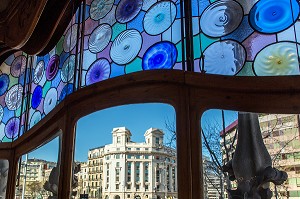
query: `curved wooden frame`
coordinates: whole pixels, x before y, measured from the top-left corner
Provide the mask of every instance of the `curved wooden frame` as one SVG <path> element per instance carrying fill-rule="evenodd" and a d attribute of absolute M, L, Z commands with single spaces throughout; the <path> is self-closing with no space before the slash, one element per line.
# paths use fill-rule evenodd
<path fill-rule="evenodd" d="M 120 105 L 137 103 L 158 102 L 170 104 L 175 108 L 176 114 L 177 144 L 178 172 L 178 195 L 180 199 L 188 199 L 203 198 L 202 180 L 202 163 L 201 152 L 200 119 L 203 112 L 209 109 L 214 108 L 242 111 L 273 113 L 277 112 L 284 113 L 300 113 L 300 80 L 300 76 L 278 77 L 228 77 L 213 75 L 203 75 L 198 73 L 170 70 L 161 70 L 157 71 L 145 71 L 114 78 L 84 88 L 70 95 L 62 102 L 41 121 L 24 135 L 14 142 L 9 144 L 5 143 L 0 143 L 0 157 L 10 160 L 9 180 L 8 185 L 15 185 L 17 162 L 20 156 L 34 149 L 52 138 L 58 130 L 62 130 L 61 169 L 59 192 L 59 199 L 69 198 L 71 187 L 72 164 L 73 158 L 75 134 L 75 125 L 79 118 L 99 110 Z M 15 186 L 8 186 L 7 199 L 13 199 Z"/>

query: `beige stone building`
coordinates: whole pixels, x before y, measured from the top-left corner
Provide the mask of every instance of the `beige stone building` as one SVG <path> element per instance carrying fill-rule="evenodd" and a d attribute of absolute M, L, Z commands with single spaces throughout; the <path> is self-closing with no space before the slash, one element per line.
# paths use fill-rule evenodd
<path fill-rule="evenodd" d="M 43 186 L 45 182 L 49 179 L 49 176 L 53 168 L 56 167 L 56 163 L 44 160 L 38 159 L 32 158 L 34 159 L 30 159 L 22 161 L 20 168 L 20 173 L 18 183 L 16 189 L 16 199 L 17 199 L 21 198 L 22 194 L 22 190 L 24 186 L 25 188 L 25 192 L 24 198 L 28 199 L 37 198 L 46 198 L 51 195 L 48 191 L 44 190 Z M 24 185 L 24 181 L 25 179 L 25 183 Z"/>
<path fill-rule="evenodd" d="M 207 199 L 219 199 L 221 194 L 221 188 L 222 175 L 219 173 L 215 173 L 217 172 L 213 169 L 212 169 L 210 165 L 214 164 L 208 157 L 204 156 L 203 157 L 203 178 L 204 184 L 203 182 L 204 190 L 204 198 Z"/>
<path fill-rule="evenodd" d="M 87 163 L 82 163 L 81 170 L 78 174 L 79 184 L 77 198 L 82 194 L 88 194 L 90 199 L 102 198 L 104 199 L 147 198 L 151 199 L 168 198 L 177 198 L 177 177 L 176 150 L 163 145 L 164 134 L 160 129 L 150 128 L 144 133 L 145 142 L 139 143 L 131 141 L 131 132 L 124 127 L 113 128 L 112 135 L 112 144 L 110 144 L 89 150 Z"/>

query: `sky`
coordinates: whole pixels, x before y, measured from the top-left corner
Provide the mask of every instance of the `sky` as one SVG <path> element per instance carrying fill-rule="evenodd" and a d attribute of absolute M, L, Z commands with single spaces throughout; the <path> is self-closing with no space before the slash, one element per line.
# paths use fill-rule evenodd
<path fill-rule="evenodd" d="M 89 148 L 90 149 L 112 143 L 112 137 L 111 133 L 113 128 L 118 127 L 122 127 L 124 126 L 132 132 L 132 141 L 137 142 L 144 142 L 144 134 L 146 130 L 152 127 L 161 129 L 168 135 L 165 135 L 165 141 L 169 134 L 165 126 L 165 121 L 175 122 L 175 111 L 173 107 L 167 104 L 151 103 L 149 104 L 139 104 L 119 106 L 95 112 L 80 119 L 77 123 L 76 129 L 75 152 L 75 161 L 86 161 Z M 52 161 L 57 161 L 59 144 L 59 139 L 57 138 L 37 149 L 29 154 L 29 158 L 37 158 Z M 216 121 L 221 124 L 222 123 L 221 114 L 221 110 L 208 110 L 203 115 L 201 121 L 204 122 Z M 237 112 L 231 111 L 225 111 L 225 122 L 227 126 L 237 118 Z"/>

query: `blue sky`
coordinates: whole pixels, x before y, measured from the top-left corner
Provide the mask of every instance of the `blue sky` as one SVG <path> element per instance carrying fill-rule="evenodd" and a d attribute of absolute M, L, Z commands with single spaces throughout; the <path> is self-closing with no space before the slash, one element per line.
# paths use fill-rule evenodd
<path fill-rule="evenodd" d="M 144 142 L 144 134 L 146 130 L 152 127 L 162 129 L 167 135 L 167 130 L 165 127 L 165 120 L 175 121 L 175 111 L 172 106 L 165 104 L 152 103 L 150 104 L 139 104 L 119 106 L 99 111 L 86 116 L 82 118 L 78 121 L 76 129 L 75 154 L 75 160 L 82 161 L 87 161 L 87 154 L 89 149 L 111 143 L 112 139 L 111 132 L 113 128 L 125 126 L 132 132 L 132 140 L 138 142 Z M 29 158 L 38 158 L 53 161 L 57 161 L 59 140 L 55 139 L 29 154 Z M 221 124 L 221 110 L 210 110 L 203 113 L 202 122 L 216 121 Z M 237 118 L 237 112 L 225 111 L 226 125 L 228 125 Z"/>

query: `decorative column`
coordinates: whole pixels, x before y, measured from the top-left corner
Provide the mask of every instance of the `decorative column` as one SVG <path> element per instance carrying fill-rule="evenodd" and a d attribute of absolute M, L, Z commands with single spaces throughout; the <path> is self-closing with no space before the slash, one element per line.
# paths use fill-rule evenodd
<path fill-rule="evenodd" d="M 131 186 L 131 190 L 135 190 L 136 185 L 135 184 L 135 161 L 132 161 L 131 168 L 131 181 L 132 185 Z"/>
<path fill-rule="evenodd" d="M 172 174 L 172 166 L 173 165 L 169 164 L 169 171 L 168 169 L 169 175 L 169 184 L 168 185 L 170 189 L 170 192 L 173 192 L 173 188 L 172 181 L 173 183 Z"/>

